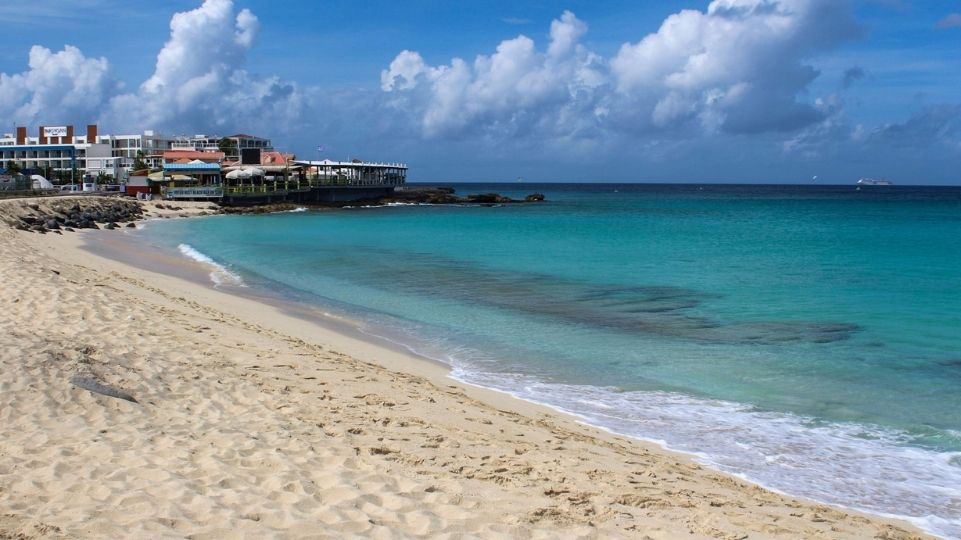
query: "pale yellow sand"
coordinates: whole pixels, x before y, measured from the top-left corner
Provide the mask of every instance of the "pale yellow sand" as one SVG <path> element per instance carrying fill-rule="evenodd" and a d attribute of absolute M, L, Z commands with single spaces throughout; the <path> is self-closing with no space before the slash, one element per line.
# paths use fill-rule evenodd
<path fill-rule="evenodd" d="M 41 235 L 0 228 L 0 538 L 66 537 L 137 538 L 391 537 L 482 538 L 921 538 L 909 525 L 785 497 L 713 471 L 650 444 L 617 437 L 577 424 L 569 417 L 498 394 L 457 384 L 438 366 L 348 337 L 264 305 L 198 284 L 137 269 L 89 254 L 78 246 L 125 232 L 109 231 Z M 136 404 L 77 388 L 69 382 L 76 375 L 94 378 L 134 396 Z M 0 220 L 22 210 L 22 201 L 0 201 Z M 183 213 L 197 213 L 208 205 L 180 205 Z"/>

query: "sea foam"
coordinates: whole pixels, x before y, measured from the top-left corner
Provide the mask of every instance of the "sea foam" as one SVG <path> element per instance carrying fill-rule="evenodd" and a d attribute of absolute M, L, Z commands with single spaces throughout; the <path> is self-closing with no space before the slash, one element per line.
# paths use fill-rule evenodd
<path fill-rule="evenodd" d="M 448 358 L 454 369 L 451 376 L 464 382 L 497 390 L 580 417 L 584 422 L 618 434 L 648 440 L 692 455 L 701 462 L 777 491 L 913 522 L 924 530 L 951 538 L 961 538 L 961 453 L 933 451 L 906 444 L 909 436 L 891 429 L 851 423 L 823 423 L 799 415 L 762 411 L 740 403 L 702 399 L 664 391 L 622 391 L 615 388 L 549 383 L 527 375 L 475 372 L 468 363 Z"/>
<path fill-rule="evenodd" d="M 433 336 L 425 327 L 409 321 L 387 320 L 361 315 L 361 332 L 396 344 L 417 355 L 450 365 L 452 378 L 471 385 L 495 390 L 578 417 L 585 423 L 621 435 L 653 442 L 669 449 L 692 455 L 697 461 L 772 490 L 913 523 L 927 532 L 961 540 L 961 452 L 939 452 L 910 445 L 908 433 L 867 424 L 823 422 L 796 414 L 758 410 L 754 406 L 729 401 L 698 398 L 668 391 L 624 391 L 618 388 L 548 382 L 534 375 L 489 370 L 499 361 L 481 350 L 455 343 L 448 337 Z"/>
<path fill-rule="evenodd" d="M 218 287 L 225 284 L 233 286 L 246 287 L 242 278 L 208 256 L 204 254 L 187 244 L 181 244 L 177 247 L 183 255 L 212 269 L 209 275 L 212 282 Z"/>

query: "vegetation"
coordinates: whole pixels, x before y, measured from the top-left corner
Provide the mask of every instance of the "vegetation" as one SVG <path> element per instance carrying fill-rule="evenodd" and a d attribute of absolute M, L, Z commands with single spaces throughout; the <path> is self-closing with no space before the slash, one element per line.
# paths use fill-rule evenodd
<path fill-rule="evenodd" d="M 148 169 L 148 165 L 144 160 L 145 156 L 142 150 L 138 150 L 134 162 L 132 170 L 136 171 Z"/>
<path fill-rule="evenodd" d="M 234 140 L 227 137 L 222 137 L 218 142 L 218 149 L 226 155 L 224 156 L 238 156 L 237 147 L 237 142 Z"/>

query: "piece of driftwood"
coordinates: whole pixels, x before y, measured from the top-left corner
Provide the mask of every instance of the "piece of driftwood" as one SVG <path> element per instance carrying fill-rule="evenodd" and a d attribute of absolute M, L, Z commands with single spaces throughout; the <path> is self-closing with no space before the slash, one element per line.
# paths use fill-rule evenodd
<path fill-rule="evenodd" d="M 69 380 L 73 385 L 91 392 L 114 398 L 121 399 L 134 403 L 138 403 L 134 397 L 123 391 L 112 387 L 105 384 L 91 376 L 86 376 L 76 375 Z"/>

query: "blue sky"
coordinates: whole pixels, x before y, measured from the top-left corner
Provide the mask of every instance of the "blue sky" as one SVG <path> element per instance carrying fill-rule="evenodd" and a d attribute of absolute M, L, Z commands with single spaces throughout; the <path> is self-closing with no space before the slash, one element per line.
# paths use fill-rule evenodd
<path fill-rule="evenodd" d="M 156 129 L 168 134 L 248 132 L 272 137 L 277 146 L 306 158 L 318 158 L 317 145 L 325 146 L 324 157 L 408 162 L 413 180 L 558 181 L 811 182 L 852 183 L 862 176 L 886 176 L 900 184 L 961 184 L 961 0 L 925 1 L 782 0 L 505 2 L 340 2 L 240 0 L 174 1 L 147 3 L 112 0 L 36 0 L 28 4 L 0 3 L 6 45 L 0 52 L 0 121 L 4 126 L 95 122 L 110 133 Z"/>

